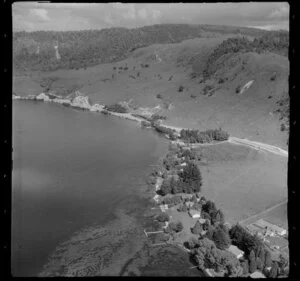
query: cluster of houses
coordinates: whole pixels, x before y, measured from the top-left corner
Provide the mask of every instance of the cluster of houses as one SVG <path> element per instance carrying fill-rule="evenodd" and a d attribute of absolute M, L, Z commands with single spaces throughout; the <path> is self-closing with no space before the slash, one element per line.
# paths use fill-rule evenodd
<path fill-rule="evenodd" d="M 261 219 L 251 224 L 247 225 L 246 229 L 247 228 L 252 234 L 256 234 L 256 235 L 262 238 L 265 243 L 269 244 L 270 248 L 274 250 L 280 250 L 284 248 L 288 245 L 288 241 L 285 238 L 287 234 L 287 230 L 276 225 L 270 223 L 262 219 Z"/>
<path fill-rule="evenodd" d="M 230 245 L 227 251 L 233 254 L 239 260 L 243 259 L 245 253 L 235 245 Z M 194 210 L 190 209 L 189 211 L 189 215 L 193 218 L 198 220 L 201 224 L 204 224 L 206 221 L 206 219 L 201 218 L 201 212 L 197 210 Z M 205 270 L 208 277 L 214 277 L 223 276 L 221 272 L 219 276 L 214 270 L 210 269 L 207 269 Z M 262 273 L 259 271 L 255 271 L 248 277 L 253 278 L 266 278 L 263 273 Z M 278 229 L 276 230 L 281 232 L 280 233 L 284 234 L 284 232 Z M 192 203 L 191 205 L 192 207 L 193 202 L 185 202 L 189 204 Z"/>

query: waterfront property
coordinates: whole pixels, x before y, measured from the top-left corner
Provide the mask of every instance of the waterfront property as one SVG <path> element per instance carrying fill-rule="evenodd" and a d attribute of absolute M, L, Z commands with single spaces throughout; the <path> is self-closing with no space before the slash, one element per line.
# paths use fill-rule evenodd
<path fill-rule="evenodd" d="M 241 259 L 244 255 L 244 251 L 241 250 L 237 247 L 233 245 L 230 245 L 230 246 L 227 250 L 233 254 L 238 258 L 236 259 Z"/>

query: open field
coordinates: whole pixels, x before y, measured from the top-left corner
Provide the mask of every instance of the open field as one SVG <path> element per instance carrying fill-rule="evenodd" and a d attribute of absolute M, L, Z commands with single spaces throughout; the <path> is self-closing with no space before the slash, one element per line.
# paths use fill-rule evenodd
<path fill-rule="evenodd" d="M 203 183 L 202 192 L 205 197 L 216 202 L 216 205 L 224 211 L 225 217 L 228 222 L 233 223 L 258 213 L 276 204 L 281 202 L 287 198 L 287 159 L 267 152 L 260 152 L 244 146 L 238 146 L 228 143 L 224 143 L 211 146 L 204 146 L 200 148 L 201 153 L 207 161 L 207 165 L 201 165 L 200 168 L 203 178 Z M 273 213 L 272 218 L 278 215 Z"/>
<path fill-rule="evenodd" d="M 251 224 L 259 219 L 263 219 L 271 223 L 279 226 L 285 228 L 283 229 L 288 229 L 287 207 L 287 200 L 284 200 L 283 202 L 272 207 L 271 208 L 245 220 L 240 222 L 241 223 L 245 225 Z"/>

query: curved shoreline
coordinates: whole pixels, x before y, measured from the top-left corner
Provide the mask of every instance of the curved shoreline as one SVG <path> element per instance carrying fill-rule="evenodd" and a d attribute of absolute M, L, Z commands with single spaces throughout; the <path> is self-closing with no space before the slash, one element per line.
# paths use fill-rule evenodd
<path fill-rule="evenodd" d="M 87 101 L 87 97 L 79 96 L 73 99 L 72 101 L 68 99 L 64 99 L 60 97 L 55 98 L 51 99 L 46 95 L 41 94 L 37 96 L 21 97 L 13 97 L 13 99 L 18 100 L 29 100 L 49 102 L 61 104 L 66 106 L 88 110 L 92 112 L 100 112 L 119 117 L 119 118 L 131 120 L 140 123 L 145 120 L 134 116 L 130 113 L 122 113 L 108 112 L 104 109 L 104 105 L 95 104 L 91 106 Z M 258 142 L 252 141 L 245 139 L 241 139 L 233 137 L 229 137 L 228 141 L 222 141 L 218 142 L 208 143 L 200 144 L 202 143 L 191 144 L 183 143 L 178 140 L 173 142 L 180 143 L 193 147 L 194 146 L 213 145 L 222 143 L 227 142 L 238 145 L 244 145 L 252 148 L 258 150 L 262 150 L 270 152 L 286 157 L 288 156 L 288 152 L 278 147 Z M 167 128 L 172 129 L 179 133 L 183 128 L 161 124 L 161 126 Z M 157 177 L 155 188 L 157 190 L 161 184 Z M 180 247 L 182 245 L 178 245 L 181 250 L 188 252 L 184 247 Z M 126 265 L 122 267 L 122 271 L 126 269 Z M 77 261 L 74 260 L 74 265 L 75 263 L 77 267 Z M 126 263 L 130 263 L 130 259 L 129 261 Z"/>
<path fill-rule="evenodd" d="M 90 105 L 87 96 L 78 95 L 71 100 L 60 96 L 52 95 L 55 98 L 49 98 L 49 96 L 44 93 L 37 95 L 30 95 L 26 97 L 22 97 L 13 95 L 13 100 L 28 100 L 41 101 L 53 103 L 61 104 L 68 107 L 79 108 L 79 109 L 88 110 L 92 112 L 99 112 L 105 114 L 115 116 L 124 119 L 135 121 L 141 124 L 144 119 L 134 116 L 130 113 L 120 113 L 108 111 L 104 109 L 104 105 L 96 104 Z M 260 151 L 264 151 L 272 153 L 284 157 L 288 157 L 288 151 L 285 150 L 279 147 L 255 141 L 251 141 L 247 139 L 245 139 L 234 137 L 228 137 L 230 138 L 226 141 L 210 143 L 205 143 L 189 144 L 185 143 L 185 145 L 194 146 L 212 145 L 227 142 L 237 145 L 242 145 L 247 146 Z M 161 123 L 160 126 L 169 129 L 174 130 L 178 135 L 182 129 L 190 129 L 188 128 L 183 128 L 175 126 L 168 125 Z M 177 140 L 176 142 L 183 143 Z"/>

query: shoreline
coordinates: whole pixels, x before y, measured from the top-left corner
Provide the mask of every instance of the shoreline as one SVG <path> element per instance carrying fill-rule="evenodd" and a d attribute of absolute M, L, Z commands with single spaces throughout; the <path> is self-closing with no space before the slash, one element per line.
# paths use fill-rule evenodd
<path fill-rule="evenodd" d="M 89 101 L 87 96 L 77 95 L 73 100 L 52 94 L 50 95 L 55 98 L 49 98 L 49 96 L 44 93 L 37 95 L 30 95 L 23 97 L 15 95 L 12 96 L 13 100 L 27 100 L 40 101 L 60 104 L 67 107 L 78 108 L 78 109 L 87 110 L 91 112 L 98 112 L 107 115 L 115 116 L 122 119 L 134 121 L 142 125 L 144 119 L 132 115 L 132 113 L 119 113 L 106 110 L 104 105 L 97 104 L 90 105 Z M 284 157 L 288 157 L 288 151 L 285 150 L 279 147 L 255 141 L 252 141 L 245 138 L 230 137 L 225 141 L 219 141 L 208 143 L 185 143 L 178 139 L 174 142 L 181 144 L 181 143 L 191 147 L 203 146 L 210 145 L 214 145 L 227 142 L 236 145 L 240 145 L 247 146 L 259 151 L 263 151 L 275 154 Z M 191 129 L 189 128 L 183 128 L 175 126 L 167 125 L 160 122 L 159 126 L 167 129 L 174 130 L 178 135 L 182 129 Z M 162 133 L 168 139 L 169 139 L 168 134 Z M 151 125 L 150 128 L 154 128 Z"/>
<path fill-rule="evenodd" d="M 47 100 L 45 93 L 44 95 L 41 94 L 37 96 L 21 97 L 17 97 L 13 96 L 13 99 L 18 100 L 28 100 L 41 101 L 61 104 L 68 107 L 79 108 L 79 109 L 88 110 L 92 112 L 99 112 L 118 117 L 124 119 L 138 122 L 140 124 L 144 119 L 133 116 L 131 113 L 120 113 L 112 112 L 105 110 L 103 105 L 96 104 L 92 105 L 84 102 L 87 101 L 87 97 L 80 96 L 76 97 L 74 102 L 70 100 L 61 98 L 60 97 L 52 99 L 48 98 Z M 185 143 L 179 140 L 171 141 L 171 143 L 181 145 L 188 147 L 196 147 L 206 145 L 214 145 L 223 143 L 228 142 L 237 145 L 247 145 L 248 140 L 244 140 L 245 144 L 241 139 L 231 137 L 226 141 L 221 141 L 209 143 L 197 143 L 195 144 Z M 154 185 L 154 193 L 155 195 L 153 199 L 156 203 L 155 206 L 158 206 L 158 200 L 156 202 L 155 198 L 162 197 L 155 192 L 159 190 L 162 184 L 163 180 L 162 176 L 156 176 L 156 181 Z M 179 248 L 189 255 L 189 250 L 185 248 L 183 244 L 178 243 L 166 242 L 166 245 L 173 246 Z M 170 148 L 167 148 L 167 152 L 159 158 L 158 162 L 156 166 L 160 169 L 162 166 L 162 161 L 168 152 Z M 175 130 L 179 133 L 182 128 L 161 124 L 161 126 L 167 128 Z M 249 141 L 249 146 L 254 149 L 257 148 L 255 145 L 262 145 L 262 143 L 254 142 Z M 280 148 L 264 144 L 268 149 L 279 149 L 280 153 Z M 149 198 L 149 202 L 153 204 L 152 198 Z M 125 265 L 130 262 L 131 258 L 127 260 Z M 126 270 L 126 267 L 121 269 Z M 165 136 L 167 134 L 162 134 Z M 164 211 L 161 209 L 162 213 Z"/>

